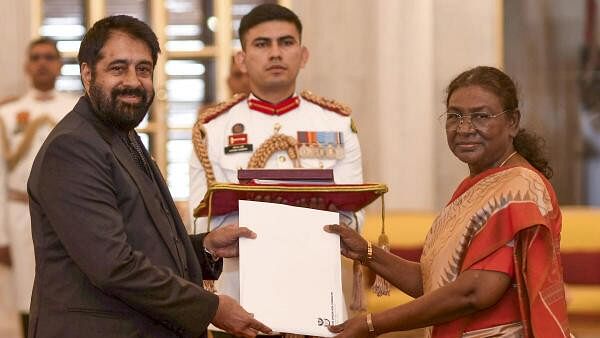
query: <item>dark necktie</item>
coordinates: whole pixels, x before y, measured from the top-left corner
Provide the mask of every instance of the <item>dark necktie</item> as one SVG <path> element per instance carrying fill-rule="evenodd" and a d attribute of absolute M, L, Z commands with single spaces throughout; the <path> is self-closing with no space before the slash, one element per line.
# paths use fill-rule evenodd
<path fill-rule="evenodd" d="M 151 177 L 150 170 L 146 160 L 145 160 L 143 151 L 141 146 L 137 139 L 134 131 L 128 132 L 127 141 L 128 147 L 132 156 L 134 161 L 138 167 L 150 177 Z"/>

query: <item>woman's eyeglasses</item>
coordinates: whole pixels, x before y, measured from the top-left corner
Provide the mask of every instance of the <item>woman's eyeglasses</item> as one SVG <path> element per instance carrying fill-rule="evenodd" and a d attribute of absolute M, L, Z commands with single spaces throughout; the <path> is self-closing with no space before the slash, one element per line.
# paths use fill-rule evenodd
<path fill-rule="evenodd" d="M 496 118 L 506 113 L 511 111 L 513 109 L 507 109 L 497 114 L 493 114 L 489 112 L 485 111 L 478 111 L 470 113 L 463 113 L 459 111 L 454 110 L 450 110 L 443 114 L 439 116 L 439 121 L 445 125 L 446 130 L 455 130 L 467 120 L 470 122 L 471 126 L 475 129 L 484 129 L 489 127 L 491 121 Z"/>

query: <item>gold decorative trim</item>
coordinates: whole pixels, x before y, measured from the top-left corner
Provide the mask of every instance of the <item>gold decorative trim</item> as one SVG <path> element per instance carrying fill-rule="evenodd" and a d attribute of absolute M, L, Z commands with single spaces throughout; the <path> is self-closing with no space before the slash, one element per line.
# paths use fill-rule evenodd
<path fill-rule="evenodd" d="M 215 105 L 208 108 L 200 113 L 199 120 L 204 124 L 226 112 L 232 107 L 248 97 L 248 94 L 235 94 L 232 98 L 226 101 L 221 102 Z"/>
<path fill-rule="evenodd" d="M 287 135 L 276 133 L 262 143 L 258 149 L 252 155 L 247 165 L 248 168 L 264 168 L 269 158 L 278 151 L 286 151 L 292 161 L 295 168 L 299 168 L 301 167 L 298 155 L 297 142 L 295 138 Z"/>
<path fill-rule="evenodd" d="M 194 151 L 200 162 L 205 172 L 205 179 L 209 188 L 215 181 L 214 171 L 211 164 L 208 154 L 208 151 L 206 143 L 206 132 L 204 126 L 204 124 L 226 112 L 232 107 L 246 98 L 247 98 L 247 94 L 235 94 L 231 99 L 209 107 L 200 113 L 197 121 L 192 129 L 192 142 Z"/>
<path fill-rule="evenodd" d="M 0 99 L 0 106 L 3 105 L 13 102 L 19 99 L 19 96 L 8 96 Z"/>
<path fill-rule="evenodd" d="M 214 170 L 213 170 L 208 154 L 206 143 L 206 132 L 203 124 L 199 118 L 192 130 L 192 142 L 194 151 L 200 162 L 205 172 L 205 177 L 208 188 L 215 182 Z"/>
<path fill-rule="evenodd" d="M 300 94 L 302 98 L 321 107 L 335 112 L 341 115 L 350 116 L 352 111 L 350 107 L 344 104 L 337 101 L 319 96 L 307 90 L 303 90 Z"/>
<path fill-rule="evenodd" d="M 57 122 L 45 114 L 34 119 L 28 123 L 23 132 L 23 140 L 16 146 L 15 150 L 11 152 L 11 148 L 10 143 L 4 122 L 0 118 L 0 138 L 2 154 L 9 172 L 12 171 L 28 152 L 31 148 L 34 136 L 35 136 L 39 128 L 46 124 L 53 127 Z"/>
<path fill-rule="evenodd" d="M 269 185 L 244 185 L 228 183 L 215 183 L 208 189 L 211 191 L 224 190 L 243 191 L 270 192 L 274 191 L 289 192 L 353 192 L 372 191 L 379 194 L 387 193 L 388 187 L 384 184 L 375 183 L 369 184 L 344 185 L 308 186 L 291 186 Z"/>
<path fill-rule="evenodd" d="M 348 192 L 360 192 L 371 191 L 378 195 L 382 195 L 388 192 L 388 187 L 384 184 L 374 183 L 368 184 L 346 185 L 312 186 L 291 186 L 269 185 L 243 185 L 231 183 L 214 183 L 208 186 L 207 192 L 204 198 L 194 210 L 194 216 L 198 215 L 200 210 L 208 207 L 208 218 L 210 219 L 212 212 L 212 195 L 217 191 L 223 190 L 238 191 L 269 192 Z"/>

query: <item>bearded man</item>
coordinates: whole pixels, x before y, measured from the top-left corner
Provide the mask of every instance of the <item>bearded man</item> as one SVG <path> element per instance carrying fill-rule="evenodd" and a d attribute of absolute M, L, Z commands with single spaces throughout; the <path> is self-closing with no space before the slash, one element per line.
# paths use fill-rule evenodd
<path fill-rule="evenodd" d="M 256 235 L 247 228 L 230 227 L 207 234 L 188 236 L 165 182 L 134 129 L 144 117 L 154 98 L 153 72 L 160 49 L 156 36 L 146 24 L 130 16 L 120 15 L 101 19 L 85 34 L 78 57 L 85 94 L 70 113 L 60 122 L 49 136 L 35 159 L 28 185 L 36 266 L 29 330 L 29 337 L 203 337 L 209 322 L 238 336 L 253 337 L 259 332 L 267 333 L 271 330 L 256 320 L 228 296 L 218 296 L 202 289 L 202 280 L 219 276 L 223 257 L 237 256 L 238 237 L 252 238 Z"/>

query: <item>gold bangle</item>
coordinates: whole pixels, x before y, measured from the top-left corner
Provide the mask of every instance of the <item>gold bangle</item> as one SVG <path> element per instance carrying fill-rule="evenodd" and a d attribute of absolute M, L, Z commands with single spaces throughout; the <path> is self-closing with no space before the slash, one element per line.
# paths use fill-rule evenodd
<path fill-rule="evenodd" d="M 372 260 L 373 256 L 373 250 L 372 243 L 369 241 L 367 241 L 367 250 L 366 255 L 358 258 L 357 257 L 357 261 L 361 263 L 359 264 L 365 265 L 370 261 Z"/>
<path fill-rule="evenodd" d="M 372 320 L 372 313 L 367 313 L 366 318 L 366 320 L 368 328 L 369 334 L 372 336 L 376 336 L 375 329 Z"/>
<path fill-rule="evenodd" d="M 369 241 L 367 241 L 367 248 L 366 257 L 364 257 L 360 260 L 361 264 L 365 265 L 370 261 L 371 261 L 373 256 L 373 252 L 372 243 Z"/>

